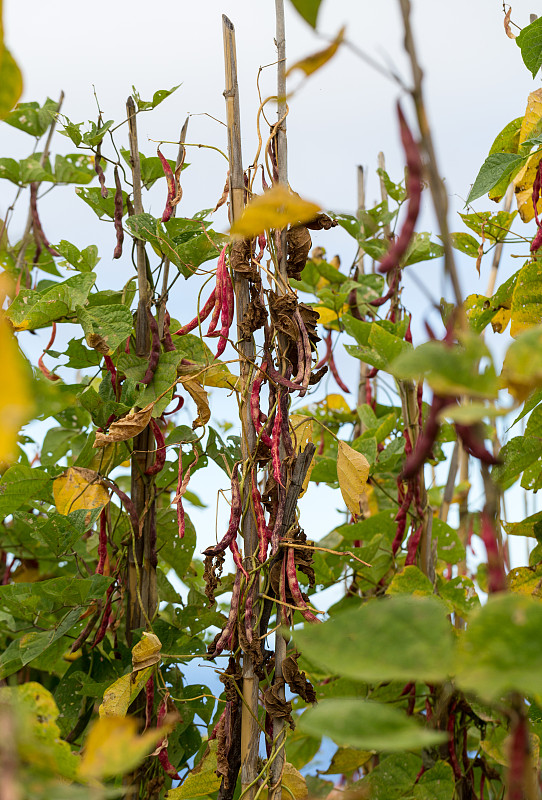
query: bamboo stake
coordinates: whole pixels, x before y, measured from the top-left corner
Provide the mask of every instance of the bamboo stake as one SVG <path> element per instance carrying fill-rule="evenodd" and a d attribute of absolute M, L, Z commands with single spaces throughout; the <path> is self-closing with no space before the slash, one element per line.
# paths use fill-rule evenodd
<path fill-rule="evenodd" d="M 502 254 L 503 242 L 501 241 L 496 245 L 486 293 L 488 297 L 492 296 L 495 290 L 496 279 Z M 510 184 L 506 193 L 503 208 L 505 212 L 509 213 L 511 208 L 512 202 L 514 195 L 514 189 L 513 184 Z"/>
<path fill-rule="evenodd" d="M 156 612 L 157 604 L 156 569 L 153 563 L 155 528 L 155 505 L 151 495 L 152 485 L 144 479 L 145 469 L 150 466 L 154 444 L 151 429 L 148 427 L 134 439 L 134 454 L 132 458 L 131 481 L 131 496 L 139 518 L 143 520 L 141 535 L 130 544 L 128 550 L 128 578 L 126 630 L 128 644 L 131 644 L 132 630 L 147 626 Z M 136 354 L 140 357 L 148 357 L 150 348 L 147 313 L 151 297 L 147 274 L 147 265 L 144 241 L 137 239 L 136 244 L 136 258 L 139 301 L 136 316 Z M 141 174 L 138 144 L 135 106 L 133 98 L 129 97 L 126 103 L 129 129 L 130 161 L 132 172 L 134 214 L 143 214 L 141 190 Z"/>
<path fill-rule="evenodd" d="M 275 0 L 276 31 L 275 40 L 277 51 L 277 117 L 280 122 L 276 137 L 276 150 L 278 178 L 280 184 L 288 186 L 288 176 L 286 122 L 287 107 L 286 100 L 286 47 L 284 5 L 284 0 Z M 282 777 L 285 760 L 285 720 L 276 717 L 273 721 L 273 739 L 276 755 L 269 769 L 269 800 L 282 800 Z M 287 263 L 287 232 L 286 228 L 277 233 L 277 248 L 279 257 L 278 270 L 281 277 L 280 286 L 288 286 Z M 275 636 L 275 665 L 274 682 L 283 682 L 283 665 L 287 650 L 287 640 L 278 630 Z M 284 337 L 279 337 L 279 346 L 281 351 L 281 364 L 285 365 L 283 354 L 287 347 Z M 285 701 L 285 690 L 283 684 L 278 693 L 281 700 Z M 278 604 L 277 603 L 277 620 L 281 618 Z M 283 518 L 287 519 L 286 510 Z"/>
<path fill-rule="evenodd" d="M 361 219 L 361 212 L 365 210 L 365 178 L 363 166 L 358 165 L 357 170 L 357 196 L 358 218 Z M 357 405 L 359 406 L 365 404 L 365 392 L 366 378 L 368 370 L 367 365 L 360 360 Z M 360 245 L 359 247 L 355 273 L 356 277 L 365 273 L 364 260 L 364 250 Z M 354 426 L 354 439 L 361 435 L 364 427 L 359 419 Z M 376 389 L 376 381 L 375 383 L 375 391 Z"/>
<path fill-rule="evenodd" d="M 237 79 L 237 64 L 234 26 L 226 15 L 222 15 L 223 28 L 225 73 L 225 95 L 228 135 L 228 148 L 230 175 L 230 205 L 232 222 L 242 214 L 244 203 L 244 177 L 242 161 L 239 93 Z M 251 656 L 243 653 L 243 701 L 241 731 L 241 784 L 246 800 L 253 800 L 257 790 L 255 782 L 258 774 L 257 764 L 260 735 L 258 720 L 258 681 Z M 241 414 L 242 431 L 241 444 L 243 459 L 248 459 L 256 444 L 256 436 L 250 413 L 249 402 L 251 379 L 251 363 L 254 359 L 255 351 L 253 338 L 249 340 L 240 340 L 238 347 L 240 352 Z M 242 531 L 244 543 L 244 562 L 247 570 L 254 569 L 258 544 L 257 531 L 253 515 L 247 512 L 244 516 Z M 239 275 L 233 274 L 238 331 L 250 301 L 248 280 Z"/>

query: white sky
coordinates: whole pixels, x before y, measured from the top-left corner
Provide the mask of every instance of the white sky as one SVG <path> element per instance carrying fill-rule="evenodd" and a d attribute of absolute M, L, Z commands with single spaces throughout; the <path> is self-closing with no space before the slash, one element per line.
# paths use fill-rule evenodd
<path fill-rule="evenodd" d="M 251 161 L 255 150 L 256 78 L 259 66 L 274 62 L 274 0 L 206 0 L 200 3 L 164 0 L 155 6 L 141 0 L 95 0 L 89 7 L 66 0 L 4 0 L 4 22 L 7 41 L 25 76 L 24 100 L 40 100 L 65 92 L 63 111 L 75 123 L 97 116 L 91 85 L 95 86 L 105 118 L 122 119 L 125 100 L 134 84 L 145 100 L 157 89 L 183 83 L 180 89 L 153 113 L 140 117 L 140 149 L 149 156 L 156 146 L 146 138 L 176 140 L 185 115 L 205 112 L 224 119 L 222 33 L 221 14 L 226 12 L 236 27 L 245 163 Z M 427 107 L 453 212 L 459 210 L 495 136 L 508 122 L 524 113 L 528 93 L 539 86 L 522 64 L 519 48 L 504 33 L 500 0 L 413 0 L 413 18 L 420 58 L 424 70 Z M 288 121 L 289 173 L 292 189 L 330 209 L 354 212 L 356 200 L 356 164 L 369 167 L 367 205 L 378 199 L 378 185 L 374 170 L 378 151 L 384 150 L 391 179 L 401 179 L 404 165 L 393 108 L 400 90 L 344 47 L 332 62 L 310 79 L 291 100 Z M 397 1 L 323 0 L 319 30 L 331 37 L 346 23 L 347 37 L 374 59 L 393 64 L 408 84 L 410 73 L 403 52 Z M 81 201 L 73 201 L 72 188 L 53 192 L 42 201 L 42 219 L 50 241 L 66 238 L 81 247 L 97 241 L 102 259 L 97 268 L 100 287 L 111 285 L 113 234 Z M 184 173 L 184 197 L 180 213 L 187 215 L 215 204 L 223 189 L 227 165 L 215 152 L 191 149 L 187 157 L 192 166 Z M 286 0 L 287 49 L 289 64 L 325 45 L 290 7 Z M 194 116 L 189 123 L 188 141 L 212 144 L 226 149 L 225 129 L 206 116 Z M 3 125 L 0 129 L 1 155 L 21 158 L 29 152 L 33 140 Z M 459 257 L 464 294 L 484 292 L 491 258 L 487 258 L 479 281 L 472 259 Z M 320 532 L 308 532 L 314 539 L 323 536 L 335 522 L 335 496 L 321 485 L 318 490 Z M 354 254 L 352 240 L 335 230 L 315 240 L 349 264 Z M 413 267 L 437 301 L 442 293 L 441 264 L 433 262 Z M 430 315 L 426 300 L 409 280 L 407 270 L 405 302 L 418 316 L 418 342 L 424 318 Z M 194 289 L 178 282 L 171 314 L 184 320 L 189 316 Z M 521 26 L 527 25 L 534 3 L 516 0 L 511 18 Z M 505 250 L 501 271 L 502 280 L 522 264 Z M 0 217 L 13 197 L 13 187 L 0 181 Z M 119 288 L 131 273 L 128 259 L 114 266 Z M 263 95 L 274 93 L 274 68 L 262 73 Z M 356 365 L 340 357 L 345 379 L 354 386 Z M 434 230 L 426 191 L 421 229 Z M 160 214 L 164 200 L 161 190 L 151 194 L 151 213 Z M 75 151 L 68 141 L 58 136 L 55 146 L 65 152 Z M 497 210 L 489 201 L 479 200 L 476 208 Z M 451 230 L 462 230 L 460 220 L 451 220 Z M 175 146 L 162 148 L 173 159 Z M 16 221 L 20 228 L 26 210 Z M 410 112 L 408 97 L 403 106 Z"/>

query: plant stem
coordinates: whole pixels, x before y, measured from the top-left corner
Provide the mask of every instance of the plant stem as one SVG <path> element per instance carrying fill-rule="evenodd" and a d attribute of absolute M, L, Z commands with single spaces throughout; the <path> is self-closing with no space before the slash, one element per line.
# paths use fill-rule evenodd
<path fill-rule="evenodd" d="M 242 162 L 239 94 L 237 79 L 237 64 L 234 26 L 228 18 L 222 15 L 223 28 L 225 73 L 225 93 L 228 135 L 228 147 L 230 178 L 230 205 L 232 222 L 241 215 L 244 205 L 244 176 Z M 243 699 L 241 733 L 241 784 L 247 800 L 253 800 L 256 790 L 254 782 L 258 774 L 257 764 L 260 735 L 258 724 L 258 679 L 255 674 L 253 660 L 249 654 L 243 653 Z M 238 348 L 241 355 L 240 368 L 240 380 L 241 398 L 240 413 L 242 430 L 241 445 L 243 460 L 248 459 L 253 451 L 256 443 L 256 435 L 250 412 L 251 365 L 254 361 L 255 351 L 253 339 L 241 339 L 240 327 L 250 300 L 248 280 L 237 273 L 233 275 L 239 340 Z M 258 543 L 255 520 L 252 514 L 246 513 L 243 520 L 242 533 L 244 544 L 244 565 L 249 573 L 254 569 Z M 258 612 L 254 609 L 256 617 Z"/>
<path fill-rule="evenodd" d="M 126 632 L 128 644 L 131 645 L 133 630 L 146 626 L 146 618 L 152 620 L 157 608 L 156 568 L 153 562 L 155 519 L 155 504 L 152 498 L 153 487 L 151 482 L 144 478 L 145 469 L 151 464 L 154 445 L 152 432 L 149 426 L 134 439 L 131 473 L 131 497 L 139 518 L 142 522 L 141 535 L 128 546 L 128 575 Z M 148 357 L 150 349 L 147 313 L 151 298 L 147 274 L 145 247 L 144 241 L 137 239 L 136 246 L 137 280 L 139 297 L 136 318 L 136 354 L 140 357 Z M 127 102 L 130 154 L 130 161 L 132 172 L 134 214 L 143 214 L 141 190 L 141 174 L 136 123 L 136 113 L 133 98 L 129 97 Z"/>

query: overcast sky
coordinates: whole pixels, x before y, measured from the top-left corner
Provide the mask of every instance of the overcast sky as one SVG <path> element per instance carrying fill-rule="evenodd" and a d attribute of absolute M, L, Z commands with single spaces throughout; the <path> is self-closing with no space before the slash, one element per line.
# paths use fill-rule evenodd
<path fill-rule="evenodd" d="M 258 102 L 256 79 L 259 67 L 274 61 L 274 0 L 206 0 L 200 3 L 165 0 L 156 4 L 134 0 L 97 0 L 86 6 L 69 0 L 4 0 L 4 21 L 7 41 L 25 76 L 24 100 L 40 100 L 65 92 L 63 111 L 74 122 L 95 118 L 94 85 L 106 119 L 123 119 L 125 100 L 134 84 L 145 100 L 157 89 L 183 83 L 180 89 L 152 114 L 140 116 L 140 150 L 151 156 L 156 146 L 147 139 L 176 140 L 186 114 L 209 114 L 224 119 L 224 79 L 221 14 L 226 12 L 236 28 L 245 165 L 251 161 L 256 147 L 255 119 Z M 504 33 L 502 3 L 498 0 L 413 0 L 413 22 L 425 79 L 428 112 L 453 211 L 459 210 L 495 136 L 508 122 L 524 113 L 528 93 L 539 86 L 522 64 L 519 48 Z M 374 172 L 378 152 L 383 149 L 391 178 L 401 179 L 404 165 L 394 111 L 400 89 L 344 47 L 335 58 L 301 87 L 291 100 L 288 121 L 289 175 L 292 189 L 332 210 L 354 212 L 356 200 L 356 164 L 369 167 L 367 205 L 378 199 L 378 183 Z M 293 11 L 286 1 L 287 51 L 289 64 L 321 47 L 344 23 L 348 39 L 383 65 L 391 64 L 409 84 L 410 74 L 403 50 L 397 0 L 323 0 L 319 24 L 321 39 Z M 100 285 L 110 284 L 113 234 L 81 201 L 73 203 L 73 188 L 53 192 L 43 200 L 44 225 L 51 241 L 67 238 L 81 247 L 97 241 L 102 259 L 97 269 Z M 215 151 L 190 149 L 188 156 L 191 166 L 184 174 L 183 216 L 214 204 L 222 192 L 227 165 Z M 225 129 L 207 116 L 192 116 L 187 141 L 211 144 L 226 149 Z M 484 292 L 491 259 L 483 265 L 479 281 L 472 259 L 460 258 L 463 293 Z M 2 156 L 23 157 L 30 149 L 31 139 L 2 125 L 0 131 Z M 355 254 L 351 239 L 334 230 L 317 242 L 349 263 Z M 442 293 L 440 264 L 433 262 L 415 268 L 437 301 Z M 406 270 L 406 301 L 418 314 L 418 332 L 428 311 L 426 299 L 414 288 Z M 511 17 L 520 27 L 528 24 L 533 1 L 517 0 Z M 179 282 L 171 314 L 183 319 L 191 310 Z M 0 217 L 13 195 L 13 187 L 0 181 Z M 262 94 L 274 93 L 274 68 L 262 72 Z M 429 193 L 425 192 L 421 229 L 433 226 Z M 150 211 L 158 215 L 163 208 L 163 187 L 151 196 Z M 520 266 L 505 250 L 502 279 Z M 114 267 L 121 287 L 131 269 L 128 260 Z M 66 153 L 75 149 L 60 136 L 55 146 Z M 475 207 L 497 209 L 490 201 L 480 200 Z M 173 159 L 177 148 L 165 145 L 163 150 Z M 451 230 L 462 230 L 460 222 L 452 219 Z M 403 104 L 411 115 L 407 97 Z"/>

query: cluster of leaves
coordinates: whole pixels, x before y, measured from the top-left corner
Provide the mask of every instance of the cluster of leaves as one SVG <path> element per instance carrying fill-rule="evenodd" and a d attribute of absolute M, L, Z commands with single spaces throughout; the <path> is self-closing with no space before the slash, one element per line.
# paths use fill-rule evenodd
<path fill-rule="evenodd" d="M 105 185 L 102 148 L 114 144 L 115 121 L 75 124 L 65 118 L 63 131 L 78 152 L 51 160 L 36 148 L 56 120 L 58 103 L 19 104 L 5 121 L 37 140 L 34 154 L 23 160 L 0 158 L 0 177 L 30 192 L 29 235 L 11 243 L 6 219 L 0 239 L 3 297 L 10 298 L 0 328 L 11 396 L 0 394 L 6 422 L 0 443 L 1 578 L 0 595 L 0 710 L 4 786 L 30 797 L 104 797 L 121 795 L 121 776 L 136 769 L 140 797 L 239 797 L 242 668 L 250 662 L 261 685 L 255 720 L 271 756 L 258 775 L 258 797 L 267 791 L 280 740 L 272 731 L 289 721 L 280 786 L 296 798 L 326 796 L 334 786 L 327 777 L 341 774 L 344 786 L 363 797 L 451 800 L 468 796 L 536 796 L 542 712 L 541 666 L 542 512 L 512 523 L 502 517 L 500 499 L 517 482 L 533 493 L 541 487 L 542 325 L 540 260 L 537 250 L 491 296 L 469 295 L 460 309 L 441 302 L 443 336 L 413 347 L 409 314 L 401 302 L 401 271 L 443 255 L 443 245 L 417 231 L 386 279 L 376 269 L 393 244 L 407 190 L 381 170 L 382 202 L 355 215 L 324 215 L 278 184 L 250 203 L 229 238 L 213 230 L 207 211 L 187 219 L 170 212 L 180 178 L 179 162 L 138 154 L 143 187 L 170 180 L 164 219 L 134 209 L 133 152 L 111 146 L 116 185 Z M 125 231 L 143 257 L 143 275 L 119 287 L 97 288 L 98 248 L 46 240 L 37 212 L 38 187 L 77 184 L 79 197 L 114 229 L 118 247 Z M 524 223 L 537 215 L 542 103 L 537 92 L 529 97 L 527 113 L 499 134 L 468 198 L 500 199 L 512 181 Z M 239 374 L 215 358 L 202 337 L 203 309 L 187 327 L 169 316 L 164 300 L 176 277 L 190 278 L 216 275 L 215 301 L 206 310 L 220 315 L 225 348 L 233 316 L 228 287 L 243 280 L 251 300 L 234 343 L 255 342 L 252 358 L 241 357 Z M 188 478 L 213 460 L 233 487 L 229 534 L 202 562 L 194 555 L 197 535 L 182 502 L 202 503 L 188 488 Z M 312 442 L 317 451 L 295 495 L 320 482 L 341 491 L 346 521 L 313 543 L 294 518 L 283 521 L 298 459 Z M 531 242 L 510 232 L 516 214 L 504 211 L 461 214 L 467 230 L 451 234 L 454 248 L 477 261 L 502 242 Z M 207 387 L 237 392 L 257 431 L 255 446 L 247 451 L 246 435 L 223 440 L 210 423 Z M 354 239 L 357 253 L 349 273 L 310 241 L 309 227 L 320 231 L 336 223 Z M 183 671 L 189 659 L 223 656 L 230 651 L 220 698 L 205 685 L 187 684 Z M 53 335 L 44 355 L 56 362 L 55 371 L 25 363 L 12 335 L 52 327 Z M 456 484 L 451 449 L 457 447 L 484 476 L 484 507 L 469 501 L 469 484 Z M 502 532 L 538 539 L 527 566 L 508 570 Z M 346 339 L 345 350 L 359 370 L 360 400 L 351 404 L 335 361 L 336 347 Z M 510 408 L 526 429 L 499 449 L 494 421 Z M 502 334 L 510 323 L 511 337 L 500 373 L 482 336 L 486 329 Z M 281 624 L 288 642 L 280 673 L 265 638 Z M 325 736 L 338 745 L 326 770 L 307 775 Z M 321 592 L 341 585 L 322 625 L 312 625 Z M 259 553 L 238 552 L 235 535 L 257 525 Z M 451 466 L 447 484 L 426 486 L 424 464 Z M 325 368 L 344 393 L 309 397 Z M 32 407 L 48 429 L 42 441 L 33 430 L 15 438 Z M 64 353 L 53 350 L 55 330 L 62 325 L 78 326 Z M 466 557 L 474 535 L 488 555 L 473 574 Z M 286 228 L 287 275 L 264 282 L 271 268 L 280 271 L 281 229 Z M 534 22 L 517 38 L 524 57 L 533 62 Z M 134 91 L 136 113 L 152 109 L 174 90 L 162 90 L 146 102 Z M 294 5 L 314 27 L 320 2 L 297 0 Z M 141 291 L 151 296 L 143 315 L 152 322 L 141 347 Z M 236 573 L 222 576 L 223 551 L 231 546 Z M 178 424 L 178 407 L 187 398 L 193 426 Z M 316 368 L 317 316 L 327 347 Z M 459 525 L 448 525 L 447 510 L 453 502 L 459 505 Z M 58 378 L 64 367 L 80 372 L 74 383 Z M 159 289 L 159 278 L 171 264 L 178 272 Z M 277 166 L 272 135 L 265 155 Z M 290 412 L 291 395 L 308 398 Z M 268 413 L 260 409 L 266 385 Z M 182 600 L 175 578 L 188 589 Z M 150 548 L 139 560 L 139 542 Z M 145 503 L 135 506 L 142 485 Z M 246 176 L 252 192 L 255 170 Z"/>

